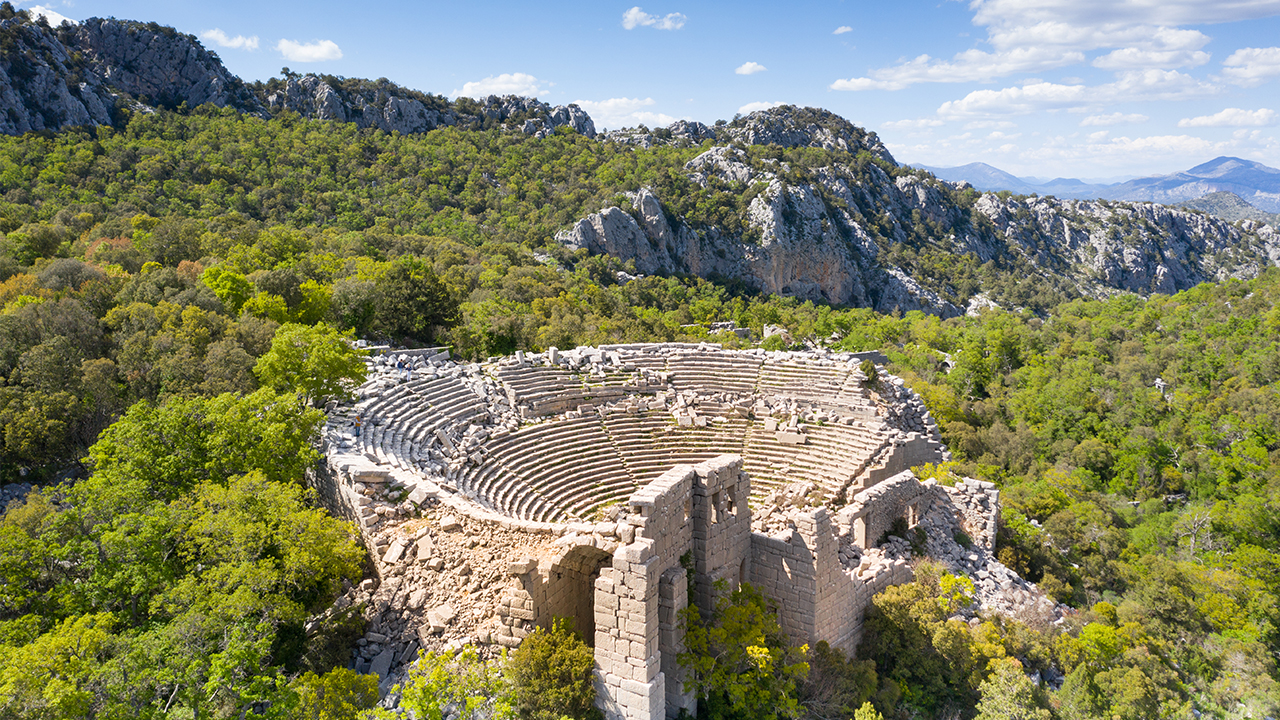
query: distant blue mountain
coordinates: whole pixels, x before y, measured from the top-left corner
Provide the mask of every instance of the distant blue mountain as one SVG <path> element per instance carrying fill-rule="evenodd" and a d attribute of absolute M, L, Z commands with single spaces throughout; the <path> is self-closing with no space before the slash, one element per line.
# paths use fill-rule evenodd
<path fill-rule="evenodd" d="M 1089 183 L 1073 178 L 1058 178 L 1044 182 L 1035 182 L 1029 178 L 1020 178 L 990 165 L 978 162 L 956 167 L 945 168 L 915 165 L 930 172 L 941 179 L 955 182 L 966 181 L 979 190 L 990 191 L 1006 190 L 1020 194 L 1052 195 L 1063 198 L 1090 199 L 1143 200 L 1169 204 L 1184 202 L 1216 192 L 1231 192 L 1256 207 L 1271 213 L 1280 212 L 1280 170 L 1252 161 L 1231 157 L 1220 157 L 1185 171 L 1168 175 L 1139 178 L 1112 184 Z"/>
<path fill-rule="evenodd" d="M 1146 200 L 1169 204 L 1187 201 L 1215 192 L 1232 192 L 1250 204 L 1270 213 L 1280 212 L 1280 170 L 1252 161 L 1231 157 L 1220 157 L 1186 171 L 1168 175 L 1136 179 L 1114 186 L 1104 197 L 1123 200 Z"/>
<path fill-rule="evenodd" d="M 1038 193 L 1037 185 L 1021 178 L 982 162 L 976 162 L 956 167 L 935 167 L 923 165 L 913 165 L 931 173 L 940 179 L 952 182 L 968 182 L 978 190 L 995 192 L 1005 190 L 1020 194 Z"/>

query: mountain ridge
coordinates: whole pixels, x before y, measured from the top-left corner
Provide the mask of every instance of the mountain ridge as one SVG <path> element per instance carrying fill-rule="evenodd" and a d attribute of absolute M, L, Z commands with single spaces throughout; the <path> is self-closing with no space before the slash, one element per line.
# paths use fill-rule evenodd
<path fill-rule="evenodd" d="M 590 116 L 574 105 L 554 107 L 530 97 L 447 98 L 405 89 L 388 81 L 296 74 L 246 86 L 194 37 L 151 23 L 95 19 L 54 29 L 7 5 L 1 7 L 0 40 L 23 52 L 0 52 L 0 104 L 40 100 L 40 88 L 64 87 L 53 106 L 8 108 L 34 130 L 118 121 L 120 112 L 155 112 L 154 107 L 180 109 L 202 102 L 264 117 L 290 112 L 311 120 L 352 123 L 360 128 L 411 134 L 447 129 L 515 132 L 539 141 L 564 128 L 583 136 L 653 154 L 664 148 L 703 148 L 699 155 L 672 168 L 667 188 L 618 187 L 624 201 L 589 212 L 555 233 L 562 246 L 614 255 L 647 274 L 683 273 L 741 281 L 765 291 L 835 304 L 871 307 L 884 312 L 918 310 L 954 317 L 970 309 L 980 278 L 1019 289 L 1031 278 L 1064 297 L 1103 297 L 1119 292 L 1172 293 L 1206 280 L 1254 276 L 1266 265 L 1280 263 L 1280 241 L 1271 227 L 1252 222 L 1238 228 L 1195 212 L 1157 206 L 984 194 L 898 163 L 876 135 L 827 110 L 783 105 L 710 126 L 685 121 L 654 130 L 638 128 L 597 136 Z M 997 293 L 996 302 L 1016 305 L 1044 303 L 1043 290 Z M 1242 162 L 1202 169 L 1225 177 L 1245 166 Z M 38 45 L 48 51 L 32 61 L 25 52 Z"/>
<path fill-rule="evenodd" d="M 939 178 L 954 182 L 968 182 L 980 191 L 1008 191 L 1023 195 L 1037 194 L 1079 199 L 1098 199 L 1159 202 L 1167 204 L 1177 204 L 1216 192 L 1230 192 L 1260 210 L 1271 213 L 1280 212 L 1280 170 L 1257 162 L 1229 156 L 1221 156 L 1184 171 L 1131 179 L 1120 183 L 1091 183 L 1073 178 L 1059 178 L 1041 183 L 1022 178 L 985 163 L 972 163 L 956 167 L 913 166 L 927 170 Z"/>

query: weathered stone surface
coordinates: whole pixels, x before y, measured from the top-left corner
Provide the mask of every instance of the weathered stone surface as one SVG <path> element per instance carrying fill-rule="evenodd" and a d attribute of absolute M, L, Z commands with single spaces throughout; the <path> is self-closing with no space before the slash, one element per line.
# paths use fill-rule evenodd
<path fill-rule="evenodd" d="M 353 123 L 362 128 L 371 127 L 408 134 L 426 132 L 442 127 L 454 126 L 473 127 L 490 120 L 502 123 L 513 117 L 527 117 L 518 127 L 522 132 L 541 137 L 561 126 L 567 126 L 588 137 L 595 136 L 594 124 L 589 116 L 576 105 L 552 106 L 534 99 L 515 96 L 491 96 L 481 99 L 478 116 L 461 113 L 445 98 L 412 91 L 384 81 L 353 81 L 336 88 L 317 75 L 295 75 L 285 79 L 281 87 L 266 97 L 267 104 L 272 111 L 291 110 L 311 118 Z"/>
<path fill-rule="evenodd" d="M 370 666 L 369 673 L 378 675 L 380 679 L 386 679 L 389 675 L 394 658 L 395 652 L 393 648 L 386 648 L 379 653 L 372 661 Z"/>
<path fill-rule="evenodd" d="M 223 67 L 216 57 L 206 52 L 194 38 L 163 27 L 97 17 L 56 29 L 19 15 L 0 22 L 0 29 L 13 43 L 0 57 L 0 132 L 15 134 L 29 131 L 111 123 L 114 107 L 128 99 L 115 97 L 117 92 L 147 104 L 173 107 L 185 102 L 192 107 L 206 103 L 252 111 L 260 109 L 243 83 Z"/>
<path fill-rule="evenodd" d="M 947 457 L 920 397 L 881 367 L 875 394 L 867 394 L 861 364 L 878 358 L 854 353 L 727 351 L 713 345 L 671 343 L 581 348 L 466 365 L 438 359 L 432 366 L 438 377 L 410 387 L 395 368 L 401 354 L 372 358 L 355 408 L 331 407 L 324 437 L 346 433 L 358 407 L 373 432 L 362 444 L 329 456 L 316 484 L 342 514 L 371 509 L 380 522 L 366 529 L 366 544 L 391 562 L 378 563 L 381 583 L 365 582 L 344 594 L 344 607 L 364 607 L 370 630 L 359 647 L 360 662 L 374 662 L 388 649 L 396 651 L 387 683 L 398 681 L 415 648 L 444 653 L 477 641 L 488 656 L 519 642 L 555 616 L 573 617 L 579 630 L 596 641 L 596 662 L 611 688 L 631 687 L 617 708 L 685 708 L 680 669 L 671 662 L 680 651 L 679 611 L 690 602 L 710 606 L 715 581 L 758 583 L 782 608 L 783 627 L 798 643 L 822 639 L 848 651 L 858 641 L 862 611 L 877 591 L 911 579 L 912 545 L 897 537 L 872 547 L 899 513 L 927 531 L 929 553 L 973 576 L 983 606 L 1016 612 L 1030 607 L 1052 619 L 1052 609 L 990 556 L 999 496 L 993 485 L 967 481 L 952 489 L 897 474 L 911 466 Z M 693 465 L 678 465 L 646 485 L 591 507 L 604 478 L 627 473 L 621 455 L 612 469 L 606 459 L 615 447 L 606 430 L 644 420 L 664 423 L 663 448 L 678 455 L 682 432 L 700 448 L 708 432 L 727 440 L 739 433 L 748 459 L 756 443 L 768 449 L 752 461 L 724 456 Z M 352 453 L 373 454 L 388 472 L 385 484 L 355 482 L 364 461 Z M 407 438 L 433 439 L 438 431 L 461 450 L 455 461 L 438 441 L 424 449 Z M 422 505 L 400 501 L 408 487 L 428 488 Z M 864 455 L 829 450 L 833 435 L 844 436 L 840 448 L 862 447 Z M 968 533 L 975 547 L 956 549 L 956 526 Z M 647 449 L 626 433 L 617 437 L 643 456 Z M 770 492 L 768 488 L 804 473 L 811 478 Z M 809 441 L 804 446 L 779 443 L 778 432 Z M 693 592 L 680 558 L 693 558 Z M 835 498 L 846 500 L 839 515 L 828 508 Z M 414 428 L 408 418 L 427 418 L 428 428 Z M 534 412 L 531 393 L 549 403 Z M 672 414 L 690 421 L 687 429 L 672 422 Z M 752 495 L 757 477 L 766 489 Z"/>
<path fill-rule="evenodd" d="M 421 562 L 429 560 L 432 556 L 434 551 L 434 542 L 430 535 L 425 535 L 416 542 L 416 559 Z"/>

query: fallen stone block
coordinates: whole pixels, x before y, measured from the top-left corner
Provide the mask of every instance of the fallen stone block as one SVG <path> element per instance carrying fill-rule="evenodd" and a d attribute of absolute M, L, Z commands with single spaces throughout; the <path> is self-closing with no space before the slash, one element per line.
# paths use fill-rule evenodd
<path fill-rule="evenodd" d="M 419 539 L 416 545 L 416 559 L 421 562 L 429 560 L 432 556 L 434 551 L 434 543 L 431 537 L 428 535 Z"/>
<path fill-rule="evenodd" d="M 537 568 L 537 562 L 532 558 L 522 558 L 524 559 L 508 562 L 507 574 L 513 576 L 518 576 L 527 574 L 533 571 Z"/>
<path fill-rule="evenodd" d="M 452 606 L 447 604 L 438 606 L 427 613 L 427 618 L 433 632 L 439 632 L 444 630 L 452 621 L 456 616 L 456 612 Z"/>
<path fill-rule="evenodd" d="M 402 540 L 396 539 L 390 546 L 382 559 L 383 564 L 390 564 L 398 562 L 403 555 L 406 547 Z"/>
<path fill-rule="evenodd" d="M 380 679 L 386 679 L 389 675 L 391 665 L 394 659 L 395 652 L 393 648 L 386 648 L 374 658 L 370 664 L 370 674 L 374 674 L 378 675 Z"/>

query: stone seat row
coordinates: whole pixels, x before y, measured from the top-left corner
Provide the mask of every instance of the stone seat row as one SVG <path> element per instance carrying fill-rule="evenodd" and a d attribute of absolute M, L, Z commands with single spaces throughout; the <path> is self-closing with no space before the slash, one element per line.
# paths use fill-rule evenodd
<path fill-rule="evenodd" d="M 374 428 L 367 435 L 367 442 L 373 455 L 388 464 L 407 469 L 415 468 L 426 455 L 426 449 L 437 440 L 435 430 L 460 424 L 486 412 L 488 405 L 463 383 L 456 378 L 444 377 L 429 381 L 409 383 L 409 391 L 402 394 L 390 414 L 381 425 Z"/>
<path fill-rule="evenodd" d="M 530 402 L 562 391 L 566 388 L 581 385 L 580 381 L 567 371 L 561 369 L 533 366 L 522 366 L 524 367 L 501 368 L 494 375 L 511 391 L 518 403 Z"/>
<path fill-rule="evenodd" d="M 574 513 L 591 496 L 598 496 L 602 502 L 614 489 L 634 487 L 634 482 L 604 433 L 598 416 L 538 424 L 511 434 L 486 448 L 487 460 L 482 468 L 469 472 L 463 481 L 467 488 L 485 497 L 496 507 L 517 517 L 533 520 L 559 519 L 565 512 Z"/>
<path fill-rule="evenodd" d="M 883 439 L 878 440 L 844 426 L 805 426 L 806 445 L 795 445 L 779 442 L 775 433 L 764 429 L 763 423 L 754 423 L 747 438 L 744 453 L 744 464 L 753 475 L 753 479 L 762 486 L 756 494 L 763 495 L 780 485 L 801 480 L 812 482 L 830 496 L 841 491 L 865 469 L 867 463 L 884 443 Z"/>
<path fill-rule="evenodd" d="M 797 363 L 785 363 L 767 362 L 762 369 L 759 386 L 761 393 L 779 393 L 802 399 L 831 399 L 836 397 L 842 388 L 848 375 L 848 370 L 837 366 L 814 366 Z"/>
<path fill-rule="evenodd" d="M 672 385 L 679 389 L 697 388 L 703 394 L 722 392 L 745 395 L 755 393 L 759 379 L 761 363 L 759 358 L 752 356 L 731 359 L 708 356 L 676 356 L 669 359 L 666 371 Z"/>

